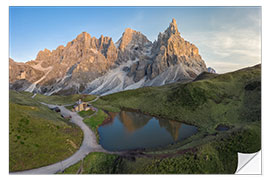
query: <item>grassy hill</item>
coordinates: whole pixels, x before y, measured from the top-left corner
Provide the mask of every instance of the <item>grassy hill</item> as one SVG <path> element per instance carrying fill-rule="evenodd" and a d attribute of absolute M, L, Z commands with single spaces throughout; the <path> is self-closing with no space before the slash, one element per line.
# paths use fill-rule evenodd
<path fill-rule="evenodd" d="M 237 166 L 237 152 L 250 153 L 255 152 L 261 149 L 261 64 L 256 66 L 239 70 L 234 72 L 218 75 L 206 73 L 200 75 L 192 82 L 183 84 L 177 83 L 166 85 L 159 87 L 145 87 L 138 89 L 125 91 L 101 97 L 94 105 L 109 111 L 111 110 L 130 109 L 147 114 L 166 119 L 178 121 L 197 126 L 199 130 L 198 133 L 183 141 L 173 145 L 157 149 L 149 149 L 143 152 L 144 156 L 128 158 L 122 156 L 114 173 L 234 173 Z M 218 130 L 219 126 L 229 128 L 229 130 L 223 131 Z"/>
<path fill-rule="evenodd" d="M 21 93 L 10 90 L 9 99 L 10 99 L 9 104 L 9 169 L 11 172 L 35 168 L 51 164 L 65 159 L 77 151 L 82 141 L 83 134 L 80 128 L 71 123 L 68 122 L 61 117 L 59 113 L 54 112 L 47 107 L 39 103 L 36 99 L 32 99 L 30 93 Z"/>
<path fill-rule="evenodd" d="M 129 109 L 165 119 L 178 121 L 197 126 L 199 130 L 198 133 L 181 142 L 165 147 L 152 149 L 121 155 L 113 155 L 105 153 L 91 153 L 82 160 L 64 171 L 64 173 L 76 173 L 82 170 L 82 173 L 107 173 L 140 174 L 147 173 L 154 174 L 167 173 L 171 174 L 180 173 L 234 173 L 237 167 L 237 152 L 250 153 L 255 152 L 261 149 L 261 64 L 253 67 L 242 69 L 234 72 L 219 75 L 204 73 L 198 76 L 193 82 L 168 84 L 160 87 L 145 87 L 138 89 L 125 91 L 101 97 L 93 105 L 102 109 L 110 111 L 119 111 L 123 109 Z M 77 144 L 79 135 L 71 134 L 76 128 L 64 121 L 58 114 L 39 104 L 36 100 L 52 103 L 65 104 L 73 103 L 83 95 L 61 96 L 50 96 L 36 95 L 35 100 L 30 98 L 33 94 L 25 93 L 19 93 L 10 91 L 10 170 L 17 170 L 35 167 L 57 161 L 67 155 L 69 143 L 64 143 L 67 138 Z M 230 129 L 221 132 L 218 127 L 225 127 Z M 85 96 L 83 97 L 93 99 L 95 96 Z"/>
<path fill-rule="evenodd" d="M 75 164 L 64 170 L 63 174 L 74 174 L 78 173 L 83 174 L 110 174 L 114 173 L 115 166 L 117 165 L 117 160 L 118 156 L 116 155 L 103 153 L 101 152 L 95 152 L 88 154 L 83 160 Z"/>
<path fill-rule="evenodd" d="M 95 99 L 97 97 L 93 95 L 73 94 L 75 95 L 62 96 L 58 95 L 46 96 L 45 95 L 37 94 L 35 97 L 36 100 L 39 101 L 52 104 L 62 105 L 69 104 L 73 104 L 80 99 L 85 102 L 87 102 Z"/>
<path fill-rule="evenodd" d="M 159 87 L 146 87 L 134 90 L 129 90 L 101 97 L 94 104 L 101 107 L 114 107 L 122 109 L 131 109 L 140 111 L 151 115 L 163 117 L 167 119 L 175 120 L 195 125 L 209 132 L 214 132 L 216 127 L 220 124 L 231 126 L 236 126 L 237 124 L 260 121 L 261 115 L 261 66 L 259 65 L 253 67 L 244 69 L 230 73 L 219 75 L 208 76 L 199 80 L 189 83 L 184 84 L 178 83 L 171 84 Z"/>

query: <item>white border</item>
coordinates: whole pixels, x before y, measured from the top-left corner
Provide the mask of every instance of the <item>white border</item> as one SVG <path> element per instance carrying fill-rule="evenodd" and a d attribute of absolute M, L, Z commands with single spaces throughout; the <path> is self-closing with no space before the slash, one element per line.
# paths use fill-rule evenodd
<path fill-rule="evenodd" d="M 187 178 L 195 179 L 200 178 L 209 180 L 210 179 L 223 179 L 234 178 L 241 179 L 258 178 L 269 179 L 268 167 L 266 164 L 269 160 L 269 154 L 270 150 L 269 145 L 269 141 L 267 138 L 269 131 L 269 126 L 270 118 L 267 112 L 269 108 L 270 84 L 268 77 L 270 77 L 269 65 L 270 61 L 269 54 L 269 45 L 270 41 L 269 36 L 270 30 L 269 28 L 270 8 L 268 0 L 182 0 L 162 0 L 164 1 L 156 0 L 94 0 L 96 1 L 90 0 L 2 0 L 0 8 L 1 28 L 1 44 L 0 42 L 1 50 L 1 82 L 1 112 L 5 114 L 1 119 L 2 122 L 1 127 L 1 164 L 0 168 L 1 172 L 1 179 L 12 178 L 42 179 L 53 178 L 63 178 L 67 179 L 82 178 L 88 179 L 93 178 L 103 179 L 107 178 L 124 179 L 152 178 L 161 179 L 168 178 L 172 179 Z M 262 93 L 263 96 L 262 101 L 262 144 L 263 146 L 262 151 L 263 157 L 262 162 L 263 176 L 229 175 L 222 176 L 210 175 L 203 176 L 191 175 L 192 176 L 182 175 L 151 176 L 128 176 L 124 175 L 120 176 L 75 176 L 49 176 L 51 177 L 43 176 L 9 176 L 7 163 L 8 161 L 8 104 L 8 47 L 9 39 L 8 41 L 9 33 L 8 28 L 9 21 L 8 12 L 9 6 L 262 6 L 262 18 L 263 22 L 262 27 Z"/>

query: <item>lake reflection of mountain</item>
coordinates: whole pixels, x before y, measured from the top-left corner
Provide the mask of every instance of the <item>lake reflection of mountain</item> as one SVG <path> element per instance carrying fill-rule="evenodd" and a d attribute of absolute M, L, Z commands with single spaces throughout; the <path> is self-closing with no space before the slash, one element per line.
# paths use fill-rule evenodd
<path fill-rule="evenodd" d="M 123 124 L 126 127 L 127 131 L 131 133 L 141 128 L 146 125 L 149 121 L 152 118 L 159 121 L 159 125 L 167 130 L 171 135 L 175 142 L 176 141 L 177 141 L 179 133 L 179 129 L 181 128 L 181 124 L 180 122 L 162 119 L 153 118 L 153 117 L 146 115 L 138 113 L 131 112 L 125 111 L 121 111 L 119 114 L 119 119 Z"/>
<path fill-rule="evenodd" d="M 142 148 L 152 148 L 167 145 L 174 142 L 183 140 L 188 137 L 197 132 L 197 128 L 193 126 L 188 125 L 175 121 L 171 121 L 163 119 L 159 119 L 150 116 L 135 112 L 122 111 L 118 113 L 110 113 L 111 119 L 108 123 L 104 123 L 103 125 L 99 127 L 98 131 L 100 135 L 100 143 L 104 148 L 108 150 L 115 151 Z"/>
<path fill-rule="evenodd" d="M 166 128 L 166 130 L 170 133 L 174 140 L 175 141 L 177 141 L 179 136 L 179 130 L 181 127 L 181 123 L 176 121 L 167 120 L 163 119 L 158 119 L 160 127 L 162 127 Z"/>
<path fill-rule="evenodd" d="M 146 125 L 152 117 L 150 116 L 145 115 L 138 113 L 131 112 L 125 111 L 121 111 L 119 114 L 119 119 L 123 124 L 126 128 L 128 132 L 133 132 L 138 129 Z"/>

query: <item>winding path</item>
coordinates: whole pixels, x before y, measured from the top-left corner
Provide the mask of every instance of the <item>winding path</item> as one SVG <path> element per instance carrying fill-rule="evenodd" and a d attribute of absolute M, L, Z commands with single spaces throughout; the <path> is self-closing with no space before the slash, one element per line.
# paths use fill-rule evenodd
<path fill-rule="evenodd" d="M 70 116 L 72 117 L 70 121 L 75 124 L 79 126 L 82 130 L 84 135 L 84 138 L 81 146 L 79 150 L 74 154 L 68 158 L 62 161 L 46 166 L 34 169 L 22 171 L 14 172 L 9 173 L 11 174 L 52 174 L 63 171 L 65 169 L 81 160 L 88 154 L 91 152 L 105 152 L 109 153 L 109 152 L 102 148 L 102 146 L 97 143 L 95 134 L 89 128 L 83 121 L 83 118 L 79 116 L 76 112 L 72 112 L 67 109 L 63 106 L 51 105 L 43 103 L 42 104 L 46 105 L 51 108 L 55 107 L 59 107 L 63 116 Z M 99 97 L 98 97 L 94 100 L 90 102 L 92 102 L 96 101 Z"/>

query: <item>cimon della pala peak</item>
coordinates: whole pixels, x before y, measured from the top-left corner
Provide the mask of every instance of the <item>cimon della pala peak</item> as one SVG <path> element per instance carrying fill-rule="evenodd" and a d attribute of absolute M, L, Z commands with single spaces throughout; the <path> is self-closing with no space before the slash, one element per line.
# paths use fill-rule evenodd
<path fill-rule="evenodd" d="M 36 59 L 23 63 L 18 63 L 11 59 L 9 61 L 9 80 L 11 89 L 46 94 L 44 95 L 82 93 L 103 95 L 125 90 L 138 88 L 145 86 L 159 86 L 170 83 L 177 82 L 183 82 L 192 80 L 201 73 L 207 70 L 206 64 L 200 55 L 197 47 L 182 38 L 178 29 L 175 18 L 169 25 L 169 26 L 163 33 L 159 33 L 157 40 L 153 42 L 149 41 L 146 36 L 141 33 L 131 29 L 127 28 L 118 41 L 114 43 L 111 37 L 104 37 L 103 35 L 98 39 L 85 32 L 80 34 L 65 46 L 61 45 L 56 49 L 51 51 L 46 49 L 38 53 Z"/>

